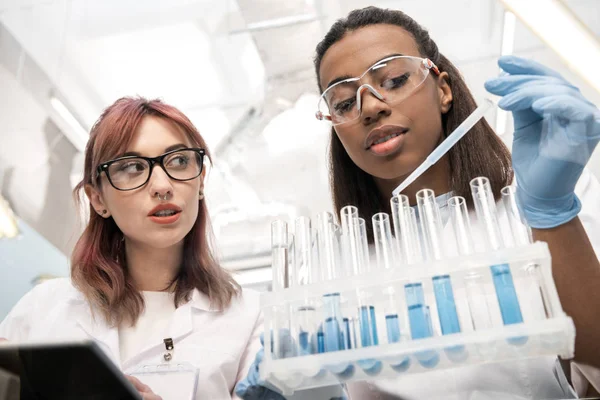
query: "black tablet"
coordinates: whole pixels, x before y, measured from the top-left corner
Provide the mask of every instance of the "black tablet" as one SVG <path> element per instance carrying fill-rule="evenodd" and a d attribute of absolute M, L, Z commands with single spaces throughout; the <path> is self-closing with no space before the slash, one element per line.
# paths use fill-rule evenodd
<path fill-rule="evenodd" d="M 123 374 L 93 341 L 82 341 L 78 342 L 17 344 L 8 342 L 0 342 L 0 370 L 17 375 L 20 379 L 20 396 L 10 400 L 72 400 L 79 399 L 102 400 L 138 400 L 142 398 L 131 384 L 127 381 Z"/>

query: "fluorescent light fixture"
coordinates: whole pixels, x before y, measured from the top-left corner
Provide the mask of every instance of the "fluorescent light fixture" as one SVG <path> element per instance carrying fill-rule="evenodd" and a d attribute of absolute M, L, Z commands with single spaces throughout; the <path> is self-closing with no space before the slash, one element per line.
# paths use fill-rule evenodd
<path fill-rule="evenodd" d="M 516 18 L 514 14 L 509 11 L 505 11 L 504 16 L 501 49 L 501 55 L 509 55 L 513 53 L 514 49 Z M 508 117 L 508 113 L 500 108 L 496 108 L 497 112 L 496 117 L 496 125 L 495 130 L 498 135 L 504 135 L 506 132 L 506 128 Z"/>
<path fill-rule="evenodd" d="M 17 224 L 17 220 L 15 215 L 8 203 L 1 195 L 0 198 L 0 239 L 5 238 L 13 238 L 18 236 L 19 232 Z"/>
<path fill-rule="evenodd" d="M 513 53 L 514 49 L 515 32 L 516 24 L 516 19 L 515 14 L 509 11 L 505 11 L 504 15 L 503 24 L 503 33 L 501 47 L 501 55 L 509 55 Z"/>
<path fill-rule="evenodd" d="M 239 33 L 260 31 L 265 30 L 286 27 L 299 24 L 309 23 L 315 21 L 321 20 L 317 15 L 310 13 L 312 14 L 304 14 L 277 18 L 265 20 L 257 22 L 247 24 L 246 29 L 233 30 L 229 33 L 234 34 Z"/>
<path fill-rule="evenodd" d="M 84 152 L 89 137 L 88 133 L 60 99 L 54 96 L 50 96 L 50 103 L 52 107 L 65 124 L 67 126 L 61 127 L 65 136 L 75 147 L 79 152 Z"/>
<path fill-rule="evenodd" d="M 556 0 L 500 0 L 503 5 L 514 14 L 564 60 L 572 70 L 577 73 L 595 89 L 600 93 L 600 74 L 598 74 L 598 65 L 600 65 L 600 42 L 591 30 L 586 27 L 562 1 Z"/>

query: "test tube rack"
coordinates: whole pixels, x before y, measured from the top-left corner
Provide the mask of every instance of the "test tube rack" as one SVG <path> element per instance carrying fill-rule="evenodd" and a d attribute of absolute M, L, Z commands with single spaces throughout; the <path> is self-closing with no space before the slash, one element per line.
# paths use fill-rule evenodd
<path fill-rule="evenodd" d="M 300 285 L 293 285 L 261 294 L 261 306 L 264 317 L 264 334 L 265 352 L 260 371 L 261 378 L 277 388 L 285 395 L 301 390 L 353 381 L 393 378 L 409 374 L 541 356 L 558 356 L 569 358 L 573 356 L 575 332 L 573 320 L 564 313 L 552 276 L 550 252 L 545 242 L 522 243 L 465 254 L 418 260 L 407 267 L 396 257 L 392 260 L 399 265 L 382 269 L 371 251 L 366 263 L 378 264 L 361 274 L 343 274 L 333 278 Z M 498 266 L 510 277 L 520 308 L 519 318 L 511 321 L 502 308 L 497 280 Z M 446 312 L 435 283 L 440 276 L 452 283 L 451 297 L 454 315 L 458 315 L 459 330 L 449 332 L 441 314 Z M 410 318 L 415 306 L 412 291 L 416 283 L 420 287 L 420 311 L 427 326 L 415 328 L 417 319 Z M 348 248 L 340 245 L 337 249 L 340 260 L 348 260 Z M 389 318 L 396 316 L 397 320 L 390 329 Z M 288 248 L 292 256 L 293 239 Z M 294 263 L 293 256 L 284 261 Z"/>

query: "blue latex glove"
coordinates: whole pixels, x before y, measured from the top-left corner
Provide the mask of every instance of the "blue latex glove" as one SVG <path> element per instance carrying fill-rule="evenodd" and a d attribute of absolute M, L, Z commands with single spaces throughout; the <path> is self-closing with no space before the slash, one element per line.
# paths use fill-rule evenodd
<path fill-rule="evenodd" d="M 285 397 L 274 387 L 260 379 L 260 365 L 264 356 L 264 337 L 261 333 L 260 340 L 262 347 L 257 353 L 254 362 L 251 366 L 245 379 L 238 382 L 235 388 L 235 393 L 244 400 L 311 400 L 315 399 L 332 400 L 346 400 L 345 392 L 341 385 L 332 386 L 310 389 L 295 392 L 293 395 Z M 293 341 L 288 332 L 283 332 L 280 336 L 284 352 L 289 355 L 292 347 Z"/>
<path fill-rule="evenodd" d="M 582 206 L 573 190 L 581 174 L 600 138 L 600 112 L 597 107 L 585 99 L 578 89 L 565 80 L 560 74 L 536 62 L 514 56 L 502 56 L 498 63 L 505 73 L 499 77 L 486 81 L 485 88 L 491 93 L 502 97 L 498 104 L 500 108 L 512 112 L 514 120 L 514 137 L 512 153 L 513 166 L 517 182 L 517 195 L 519 207 L 529 225 L 534 228 L 552 228 L 565 223 L 576 217 Z"/>
<path fill-rule="evenodd" d="M 286 400 L 277 390 L 278 389 L 272 387 L 262 380 L 260 378 L 259 368 L 264 356 L 264 337 L 262 333 L 260 336 L 261 348 L 257 353 L 255 359 L 248 372 L 248 374 L 245 379 L 237 383 L 235 389 L 235 393 L 243 399 L 246 400 Z"/>

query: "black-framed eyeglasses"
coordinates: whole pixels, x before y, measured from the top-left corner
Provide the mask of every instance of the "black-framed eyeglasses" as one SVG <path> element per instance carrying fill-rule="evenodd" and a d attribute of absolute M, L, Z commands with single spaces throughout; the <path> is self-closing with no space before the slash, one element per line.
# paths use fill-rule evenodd
<path fill-rule="evenodd" d="M 143 186 L 149 181 L 155 164 L 159 165 L 171 179 L 178 181 L 186 181 L 191 180 L 199 176 L 202 173 L 205 150 L 200 148 L 183 148 L 167 152 L 157 157 L 129 156 L 122 157 L 102 163 L 97 168 L 97 179 L 104 171 L 110 183 L 115 189 L 123 191 L 133 190 Z"/>

